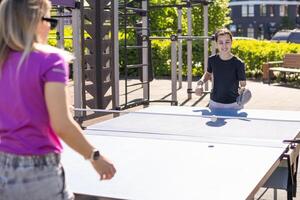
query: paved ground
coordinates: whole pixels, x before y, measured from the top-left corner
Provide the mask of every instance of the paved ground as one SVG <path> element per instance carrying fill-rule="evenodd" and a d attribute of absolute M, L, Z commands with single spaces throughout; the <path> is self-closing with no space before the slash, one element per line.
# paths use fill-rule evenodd
<path fill-rule="evenodd" d="M 273 84 L 269 85 L 254 81 L 248 81 L 248 87 L 252 92 L 252 100 L 244 107 L 251 109 L 262 109 L 285 110 L 295 110 L 300 111 L 300 87 L 290 87 L 285 84 Z M 150 91 L 150 100 L 171 100 L 171 84 L 170 80 L 156 80 L 151 82 Z M 185 82 L 183 82 L 182 88 L 178 90 L 177 97 L 178 95 L 178 104 L 181 106 L 198 106 L 200 107 L 207 106 L 209 99 L 209 94 L 199 97 L 193 94 L 191 99 L 189 100 L 186 92 L 187 86 Z M 138 99 L 143 97 L 141 88 L 139 86 L 131 88 L 130 93 L 128 96 L 129 101 L 132 100 Z M 111 116 L 107 116 L 95 119 L 84 122 L 84 125 L 88 125 L 94 123 L 111 118 Z M 124 104 L 124 81 L 120 81 L 120 104 Z M 273 199 L 273 190 L 268 190 L 264 196 L 260 199 L 269 200 Z M 277 191 L 278 196 L 277 199 L 282 200 L 286 199 L 286 195 L 285 191 Z M 70 89 L 71 97 L 73 97 L 73 88 L 71 82 L 69 88 Z M 300 187 L 298 186 L 297 198 L 293 200 L 300 199 Z M 130 80 L 131 83 L 137 82 L 137 80 Z M 262 189 L 257 196 L 259 196 L 263 191 Z M 298 174 L 298 183 L 300 181 L 300 177 Z M 194 81 L 193 86 L 195 87 L 196 83 Z M 150 103 L 153 104 L 163 104 L 161 103 Z M 142 107 L 140 106 L 137 108 L 132 109 L 138 109 Z M 71 103 L 73 103 L 72 98 L 71 99 Z"/>
<path fill-rule="evenodd" d="M 252 92 L 253 98 L 244 108 L 265 109 L 290 110 L 300 110 L 300 84 L 298 88 L 291 88 L 283 85 L 277 84 L 270 85 L 261 83 L 263 82 L 248 81 L 248 87 Z M 171 82 L 168 80 L 155 80 L 151 82 L 150 91 L 150 99 L 153 100 L 161 100 L 159 99 L 171 100 Z M 182 88 L 178 90 L 177 97 L 178 95 L 178 102 L 180 106 L 207 106 L 209 99 L 209 94 L 204 97 L 199 97 L 193 94 L 191 99 L 189 100 L 186 92 L 187 86 L 186 82 L 183 82 Z M 142 89 L 138 87 L 134 88 L 131 88 L 131 91 L 135 91 L 128 95 L 129 98 L 133 99 L 142 97 Z M 120 86 L 121 94 L 120 100 L 121 104 L 124 103 L 124 93 L 122 89 L 124 88 L 123 82 L 120 82 Z M 196 81 L 193 84 L 194 88 L 196 85 Z M 136 82 L 135 80 L 131 80 L 132 83 Z"/>

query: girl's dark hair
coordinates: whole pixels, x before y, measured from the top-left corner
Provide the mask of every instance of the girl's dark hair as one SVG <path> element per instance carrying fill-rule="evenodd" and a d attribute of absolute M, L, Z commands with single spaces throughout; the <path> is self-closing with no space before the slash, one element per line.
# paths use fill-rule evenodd
<path fill-rule="evenodd" d="M 226 28 L 222 28 L 222 29 L 217 30 L 215 34 L 215 41 L 217 42 L 218 41 L 218 37 L 221 36 L 225 35 L 229 35 L 231 40 L 232 40 L 232 36 L 233 37 L 231 32 Z"/>

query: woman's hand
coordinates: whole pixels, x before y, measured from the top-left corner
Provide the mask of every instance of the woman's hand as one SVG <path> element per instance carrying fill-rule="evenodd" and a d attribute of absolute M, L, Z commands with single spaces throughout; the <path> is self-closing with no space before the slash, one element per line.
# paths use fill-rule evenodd
<path fill-rule="evenodd" d="M 203 86 L 201 85 L 197 85 L 196 90 L 195 88 L 195 93 L 197 96 L 201 96 L 203 93 Z"/>
<path fill-rule="evenodd" d="M 100 180 L 108 180 L 112 178 L 115 175 L 116 171 L 115 167 L 114 166 L 111 161 L 110 161 L 105 157 L 101 155 L 100 154 L 100 158 L 98 160 L 92 161 L 91 162 L 94 168 L 100 176 Z"/>

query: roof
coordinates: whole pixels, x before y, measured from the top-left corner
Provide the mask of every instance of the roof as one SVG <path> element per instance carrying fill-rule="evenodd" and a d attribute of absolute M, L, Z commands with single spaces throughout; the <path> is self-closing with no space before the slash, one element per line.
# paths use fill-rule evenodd
<path fill-rule="evenodd" d="M 300 30 L 295 29 L 293 30 L 286 30 L 278 31 L 271 39 L 271 41 L 278 41 L 278 42 L 280 41 L 294 43 L 299 43 L 300 45 Z"/>

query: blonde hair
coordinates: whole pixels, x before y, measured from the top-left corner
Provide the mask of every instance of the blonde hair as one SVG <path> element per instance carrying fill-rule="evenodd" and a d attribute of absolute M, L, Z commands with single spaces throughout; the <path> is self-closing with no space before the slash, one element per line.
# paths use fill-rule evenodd
<path fill-rule="evenodd" d="M 11 50 L 23 52 L 18 66 L 19 68 L 26 58 L 33 49 L 34 44 L 37 40 L 36 32 L 38 24 L 44 15 L 49 11 L 51 7 L 51 3 L 47 0 L 2 0 L 0 3 L 0 68 L 0 76 L 1 74 L 1 69 Z"/>

